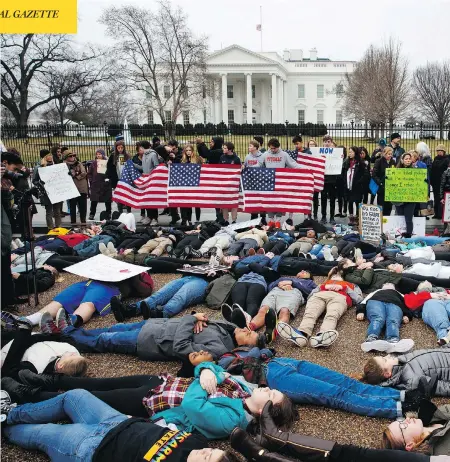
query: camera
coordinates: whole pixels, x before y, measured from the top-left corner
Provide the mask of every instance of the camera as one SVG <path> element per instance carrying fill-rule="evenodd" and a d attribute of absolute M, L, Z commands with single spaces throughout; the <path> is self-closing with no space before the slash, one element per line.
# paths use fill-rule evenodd
<path fill-rule="evenodd" d="M 11 171 L 5 168 L 4 177 L 7 177 L 11 179 L 18 179 L 23 177 L 24 176 L 22 173 Z"/>

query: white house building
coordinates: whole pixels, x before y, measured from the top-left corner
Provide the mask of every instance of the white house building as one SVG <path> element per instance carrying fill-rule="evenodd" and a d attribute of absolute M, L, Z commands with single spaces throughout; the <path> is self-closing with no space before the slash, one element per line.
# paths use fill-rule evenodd
<path fill-rule="evenodd" d="M 352 73 L 356 63 L 352 61 L 332 61 L 327 58 L 319 58 L 316 49 L 310 49 L 308 57 L 304 57 L 302 49 L 285 50 L 282 56 L 275 52 L 254 52 L 237 45 L 233 45 L 208 55 L 207 64 L 207 72 L 209 84 L 214 91 L 207 92 L 208 96 L 198 105 L 196 110 L 184 111 L 177 122 L 181 124 L 192 123 L 249 123 L 301 123 L 306 122 L 332 124 L 340 124 L 344 122 L 339 96 L 345 74 Z M 155 111 L 148 111 L 146 123 L 162 123 Z"/>

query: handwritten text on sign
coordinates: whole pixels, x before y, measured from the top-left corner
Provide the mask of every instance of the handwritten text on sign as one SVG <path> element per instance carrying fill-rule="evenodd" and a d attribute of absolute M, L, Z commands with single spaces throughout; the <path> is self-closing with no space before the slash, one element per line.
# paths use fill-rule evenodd
<path fill-rule="evenodd" d="M 340 175 L 342 170 L 343 158 L 343 148 L 323 147 L 313 147 L 309 149 L 313 155 L 326 155 L 325 175 Z"/>
<path fill-rule="evenodd" d="M 382 216 L 381 207 L 373 205 L 361 204 L 359 209 L 360 217 L 360 229 L 361 239 L 365 241 L 377 242 L 377 244 L 380 240 L 382 232 Z"/>
<path fill-rule="evenodd" d="M 63 163 L 45 167 L 39 167 L 38 172 L 41 180 L 45 183 L 44 187 L 51 203 L 54 204 L 80 196 L 79 192 L 72 178 L 69 174 L 67 164 Z"/>
<path fill-rule="evenodd" d="M 386 168 L 385 193 L 385 200 L 389 202 L 413 202 L 420 203 L 427 202 L 428 198 L 428 185 L 426 181 L 427 177 L 427 169 L 413 168 Z"/>

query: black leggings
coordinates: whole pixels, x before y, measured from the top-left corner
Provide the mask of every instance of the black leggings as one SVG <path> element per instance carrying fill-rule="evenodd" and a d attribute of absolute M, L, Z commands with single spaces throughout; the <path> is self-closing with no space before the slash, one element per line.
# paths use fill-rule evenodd
<path fill-rule="evenodd" d="M 77 206 L 79 211 L 81 224 L 86 224 L 87 206 L 87 193 L 80 193 L 80 196 L 73 198 L 69 200 L 71 224 L 73 225 L 76 224 Z"/>
<path fill-rule="evenodd" d="M 326 218 L 327 208 L 327 203 L 329 199 L 330 205 L 330 219 L 333 219 L 335 214 L 336 189 L 336 184 L 332 183 L 325 183 L 323 189 L 321 193 L 321 210 L 322 218 Z"/>
<path fill-rule="evenodd" d="M 240 305 L 245 311 L 253 317 L 257 314 L 260 307 L 261 303 L 265 296 L 267 292 L 265 287 L 261 284 L 257 283 L 243 282 L 237 282 L 233 287 L 231 293 L 232 303 L 236 303 Z"/>
<path fill-rule="evenodd" d="M 90 211 L 90 215 L 91 215 L 95 216 L 97 208 L 98 202 L 96 201 L 91 201 Z M 105 202 L 105 206 L 106 212 L 108 215 L 108 217 L 111 217 L 112 202 Z"/>
<path fill-rule="evenodd" d="M 271 252 L 275 254 L 275 255 L 279 255 L 287 249 L 287 245 L 285 241 L 283 240 L 277 240 L 275 241 L 270 241 L 263 245 L 263 249 L 267 252 Z"/>
<path fill-rule="evenodd" d="M 192 207 L 187 208 L 183 207 L 184 208 L 180 208 L 181 217 L 182 221 L 183 222 L 187 221 L 192 222 Z M 200 221 L 201 212 L 201 208 L 197 207 L 195 207 L 195 211 L 196 221 Z"/>
<path fill-rule="evenodd" d="M 366 448 L 350 445 L 341 445 L 336 442 L 330 454 L 329 460 L 335 462 L 351 462 L 355 461 L 362 462 L 377 462 L 381 461 L 386 462 L 430 462 L 430 456 L 425 454 L 415 453 L 405 451 L 388 449 L 374 449 Z"/>
<path fill-rule="evenodd" d="M 177 270 L 183 268 L 184 265 L 188 264 L 192 266 L 204 265 L 206 261 L 201 261 L 187 260 L 175 258 L 165 257 L 158 257 L 151 260 L 151 273 L 177 273 Z"/>
<path fill-rule="evenodd" d="M 162 383 L 162 379 L 157 376 L 149 375 L 143 375 L 112 378 L 97 378 L 71 377 L 60 375 L 56 383 L 57 388 L 65 391 L 75 389 L 84 389 L 89 391 L 95 396 L 103 401 L 119 412 L 137 417 L 148 417 L 148 413 L 142 402 L 143 398 L 147 396 L 150 390 L 156 387 Z M 59 393 L 55 391 L 42 391 L 33 397 L 34 402 L 42 401 L 56 397 Z"/>
<path fill-rule="evenodd" d="M 176 256 L 177 255 L 181 255 L 182 252 L 185 246 L 190 245 L 193 249 L 198 250 L 201 246 L 204 241 L 200 240 L 198 236 L 199 235 L 188 235 L 179 241 L 174 251 Z"/>
<path fill-rule="evenodd" d="M 55 268 L 59 271 L 63 270 L 67 267 L 85 260 L 87 257 L 78 256 L 60 255 L 54 254 L 44 263 L 51 266 Z"/>

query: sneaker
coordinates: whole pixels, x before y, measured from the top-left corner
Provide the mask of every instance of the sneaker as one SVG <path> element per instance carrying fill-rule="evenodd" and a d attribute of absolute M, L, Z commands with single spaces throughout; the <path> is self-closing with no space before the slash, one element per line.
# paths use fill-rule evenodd
<path fill-rule="evenodd" d="M 337 224 L 334 218 L 330 218 L 330 222 L 329 223 L 333 226 L 335 226 Z"/>
<path fill-rule="evenodd" d="M 6 421 L 9 413 L 13 408 L 17 407 L 17 404 L 12 402 L 11 398 L 8 392 L 4 390 L 0 390 L 0 409 L 1 413 L 0 422 L 2 423 Z"/>
<path fill-rule="evenodd" d="M 361 344 L 361 348 L 364 352 L 375 351 L 383 352 L 387 351 L 390 347 L 390 343 L 385 340 L 381 340 L 377 339 L 370 340 L 370 338 L 368 338 L 365 342 Z"/>
<path fill-rule="evenodd" d="M 354 253 L 354 257 L 355 261 L 359 259 L 363 259 L 363 255 L 361 249 L 359 248 L 355 248 Z"/>
<path fill-rule="evenodd" d="M 405 353 L 413 349 L 414 345 L 414 341 L 411 339 L 400 339 L 402 340 L 392 341 L 388 341 L 389 345 L 389 348 L 385 351 L 388 353 Z"/>
<path fill-rule="evenodd" d="M 124 321 L 125 318 L 122 311 L 122 303 L 120 297 L 121 296 L 113 296 L 110 300 L 111 311 L 112 311 L 116 321 L 120 323 Z"/>
<path fill-rule="evenodd" d="M 152 311 L 150 307 L 145 300 L 142 300 L 139 305 L 140 310 L 144 320 L 146 320 L 152 317 Z"/>
<path fill-rule="evenodd" d="M 307 337 L 300 331 L 296 329 L 287 323 L 280 321 L 277 326 L 277 330 L 279 335 L 283 338 L 292 342 L 299 347 L 306 347 L 308 342 Z"/>
<path fill-rule="evenodd" d="M 55 320 L 56 325 L 59 330 L 63 331 L 68 327 L 72 325 L 72 320 L 68 315 L 67 317 L 66 312 L 64 308 L 60 308 L 57 313 Z"/>
<path fill-rule="evenodd" d="M 322 217 L 322 219 L 320 221 L 321 224 L 326 224 L 327 222 L 326 217 Z"/>
<path fill-rule="evenodd" d="M 150 220 L 150 218 L 148 222 L 149 223 L 144 223 L 147 224 L 149 224 L 151 226 L 158 226 L 158 221 L 155 219 Z"/>
<path fill-rule="evenodd" d="M 141 222 L 143 225 L 147 225 L 151 224 L 151 223 L 156 220 L 152 220 L 148 217 L 144 217 Z"/>
<path fill-rule="evenodd" d="M 20 329 L 31 330 L 33 329 L 33 324 L 27 318 L 14 315 L 6 311 L 1 311 L 1 326 L 3 330 L 8 331 L 16 331 Z"/>
<path fill-rule="evenodd" d="M 22 403 L 26 403 L 32 401 L 33 396 L 40 391 L 40 389 L 32 386 L 22 384 L 10 377 L 3 377 L 1 381 L 1 389 L 9 395 L 11 399 L 17 402 Z"/>
<path fill-rule="evenodd" d="M 113 257 L 113 256 L 117 256 L 118 253 L 112 242 L 108 242 L 107 247 L 108 256 Z"/>
<path fill-rule="evenodd" d="M 241 312 L 245 318 L 245 326 L 243 327 L 247 327 L 249 329 L 250 329 L 250 325 L 252 318 L 250 314 L 244 311 L 244 310 L 240 305 L 235 303 L 235 304 L 232 305 L 233 314 L 235 312 Z"/>
<path fill-rule="evenodd" d="M 336 330 L 329 330 L 322 333 L 319 333 L 314 336 L 311 336 L 309 340 L 309 345 L 314 348 L 325 347 L 331 346 L 338 338 L 339 334 Z"/>
<path fill-rule="evenodd" d="M 14 240 L 12 241 L 11 242 L 11 246 L 10 244 L 11 250 L 16 250 L 18 247 Z"/>
<path fill-rule="evenodd" d="M 332 246 L 331 249 L 331 254 L 335 259 L 339 257 L 339 251 L 337 246 Z"/>
<path fill-rule="evenodd" d="M 192 246 L 188 245 L 186 245 L 184 251 L 185 255 L 191 256 L 195 258 L 203 258 L 203 254 L 198 250 L 193 249 Z"/>
<path fill-rule="evenodd" d="M 227 321 L 231 323 L 233 309 L 228 304 L 224 303 L 221 306 L 221 313 L 223 318 Z"/>
<path fill-rule="evenodd" d="M 15 239 L 14 240 L 14 241 L 19 249 L 20 248 L 21 248 L 25 246 L 24 242 L 22 241 L 20 240 L 22 239 L 17 238 Z"/>
<path fill-rule="evenodd" d="M 444 346 L 450 343 L 450 330 L 447 335 L 447 336 L 440 338 L 437 342 L 439 346 Z"/>
<path fill-rule="evenodd" d="M 46 312 L 44 312 L 40 320 L 39 327 L 40 327 L 40 331 L 45 334 L 54 334 L 61 333 L 54 321 L 53 318 L 50 313 Z"/>
<path fill-rule="evenodd" d="M 145 215 L 141 215 L 139 219 L 138 218 L 138 223 L 142 223 L 145 219 L 146 218 Z"/>
<path fill-rule="evenodd" d="M 172 219 L 170 223 L 171 227 L 172 226 L 176 225 L 179 220 L 180 222 L 181 217 L 179 215 L 175 215 L 177 216 L 172 217 Z"/>
<path fill-rule="evenodd" d="M 220 266 L 220 262 L 221 258 L 219 255 L 215 254 L 212 254 L 209 260 L 209 265 L 212 267 L 216 267 Z"/>
<path fill-rule="evenodd" d="M 323 254 L 325 261 L 334 261 L 334 258 L 332 254 L 331 253 L 331 249 L 328 247 L 324 247 L 323 250 Z"/>
<path fill-rule="evenodd" d="M 109 253 L 106 246 L 103 242 L 100 242 L 98 247 L 101 254 L 107 256 L 108 256 Z"/>
<path fill-rule="evenodd" d="M 248 328 L 247 318 L 245 313 L 241 307 L 237 308 L 233 307 L 235 306 L 234 304 L 233 306 L 231 317 L 231 322 L 240 328 Z"/>
<path fill-rule="evenodd" d="M 277 329 L 278 319 L 277 314 L 275 310 L 271 308 L 269 308 L 265 316 L 265 325 L 266 327 L 265 332 L 266 342 L 269 343 L 273 342 L 276 338 L 277 334 Z"/>
<path fill-rule="evenodd" d="M 95 216 L 93 215 L 89 215 L 89 220 L 94 220 L 95 218 Z"/>

